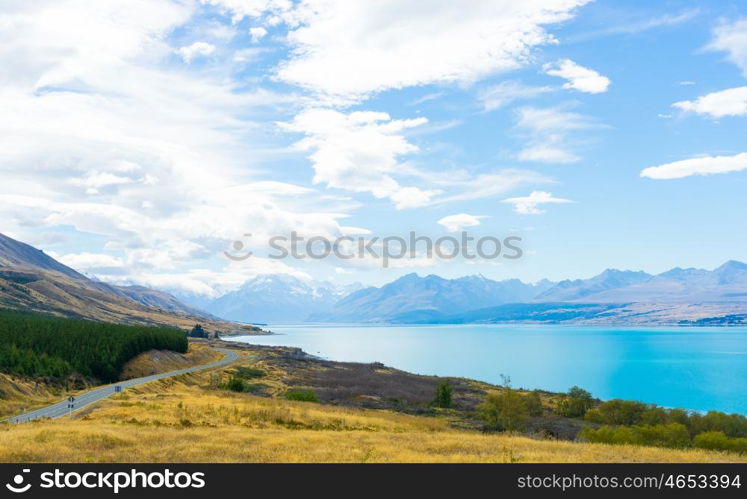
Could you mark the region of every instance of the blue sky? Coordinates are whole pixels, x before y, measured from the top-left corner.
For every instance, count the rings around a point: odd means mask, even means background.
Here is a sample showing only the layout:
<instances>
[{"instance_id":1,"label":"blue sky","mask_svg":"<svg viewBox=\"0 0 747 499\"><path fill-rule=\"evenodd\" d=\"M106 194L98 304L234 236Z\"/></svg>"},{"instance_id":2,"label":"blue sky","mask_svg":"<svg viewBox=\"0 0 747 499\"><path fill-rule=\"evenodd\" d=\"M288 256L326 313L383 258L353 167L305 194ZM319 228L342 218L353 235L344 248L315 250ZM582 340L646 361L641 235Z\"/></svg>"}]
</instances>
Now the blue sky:
<instances>
[{"instance_id":1,"label":"blue sky","mask_svg":"<svg viewBox=\"0 0 747 499\"><path fill-rule=\"evenodd\" d=\"M468 10L452 2L287 0L123 1L87 2L67 0L3 6L0 12L0 107L0 208L3 232L40 247L73 267L104 279L216 295L262 273L287 273L309 279L380 284L412 271L453 277L479 273L491 278L558 279L591 276L609 267L660 272L675 266L713 268L728 259L747 260L744 214L747 173L747 2L530 0L473 1ZM476 236L521 236L524 258L481 261L406 259L385 270L371 260L275 260L266 258L267 237L294 231L310 236L448 235L464 227ZM239 238L255 256L235 263L222 254Z\"/></svg>"}]
</instances>

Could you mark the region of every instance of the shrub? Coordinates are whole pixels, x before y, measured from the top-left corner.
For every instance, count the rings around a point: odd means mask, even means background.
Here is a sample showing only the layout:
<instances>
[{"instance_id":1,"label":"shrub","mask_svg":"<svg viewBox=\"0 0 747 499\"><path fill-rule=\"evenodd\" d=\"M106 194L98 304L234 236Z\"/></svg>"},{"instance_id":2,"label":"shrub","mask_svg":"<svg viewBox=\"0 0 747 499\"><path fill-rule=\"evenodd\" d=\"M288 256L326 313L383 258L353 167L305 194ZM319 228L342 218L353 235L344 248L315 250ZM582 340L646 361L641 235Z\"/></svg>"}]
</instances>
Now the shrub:
<instances>
[{"instance_id":1,"label":"shrub","mask_svg":"<svg viewBox=\"0 0 747 499\"><path fill-rule=\"evenodd\" d=\"M580 432L579 437L590 442L614 444L628 444L679 448L690 446L690 436L686 427L678 422L670 424L645 425L627 426L603 426L596 429L587 427Z\"/></svg>"},{"instance_id":2,"label":"shrub","mask_svg":"<svg viewBox=\"0 0 747 499\"><path fill-rule=\"evenodd\" d=\"M747 418L741 415L735 414L726 414L722 412L715 411L711 411L704 415L695 413L691 415L690 421L691 431L695 434L707 432L723 432L726 436L733 437L747 437Z\"/></svg>"},{"instance_id":3,"label":"shrub","mask_svg":"<svg viewBox=\"0 0 747 499\"><path fill-rule=\"evenodd\" d=\"M448 408L452 407L453 403L452 398L453 387L449 381L442 381L437 385L435 397L432 403L435 406L441 408Z\"/></svg>"},{"instance_id":4,"label":"shrub","mask_svg":"<svg viewBox=\"0 0 747 499\"><path fill-rule=\"evenodd\" d=\"M672 423L679 423L684 425L690 428L690 415L688 411L683 409L679 409L675 408L667 411L667 422Z\"/></svg>"},{"instance_id":5,"label":"shrub","mask_svg":"<svg viewBox=\"0 0 747 499\"><path fill-rule=\"evenodd\" d=\"M560 400L558 406L558 413L567 417L581 417L585 415L588 410L592 407L594 402L591 393L577 386L573 386Z\"/></svg>"},{"instance_id":6,"label":"shrub","mask_svg":"<svg viewBox=\"0 0 747 499\"><path fill-rule=\"evenodd\" d=\"M232 376L228 381L219 385L218 388L229 390L236 392L243 393L256 393L262 390L266 385L261 384L257 383L248 383L243 379L239 377Z\"/></svg>"},{"instance_id":7,"label":"shrub","mask_svg":"<svg viewBox=\"0 0 747 499\"><path fill-rule=\"evenodd\" d=\"M599 424L632 426L637 425L652 425L677 424L684 425L692 436L707 432L722 432L728 437L740 438L747 437L747 417L737 414L728 414L717 411L711 411L706 414L691 413L683 409L666 409L649 404L639 402L614 399L603 403L586 413L585 419Z\"/></svg>"},{"instance_id":8,"label":"shrub","mask_svg":"<svg viewBox=\"0 0 747 499\"><path fill-rule=\"evenodd\" d=\"M243 379L236 377L231 377L225 386L229 390L236 392L243 392L247 391L246 383Z\"/></svg>"},{"instance_id":9,"label":"shrub","mask_svg":"<svg viewBox=\"0 0 747 499\"><path fill-rule=\"evenodd\" d=\"M634 426L633 429L639 437L641 443L645 445L678 448L686 447L690 445L690 435L687 428L683 425L679 423L673 423L669 424L643 425Z\"/></svg>"},{"instance_id":10,"label":"shrub","mask_svg":"<svg viewBox=\"0 0 747 499\"><path fill-rule=\"evenodd\" d=\"M686 422L676 421L671 421L667 412L664 408L653 406L649 406L640 414L640 420L641 424L649 425L666 424L670 422L677 422L686 426Z\"/></svg>"},{"instance_id":11,"label":"shrub","mask_svg":"<svg viewBox=\"0 0 747 499\"><path fill-rule=\"evenodd\" d=\"M730 438L720 431L711 431L698 434L693 440L694 445L699 448L714 450L723 450L741 453L747 453L747 438Z\"/></svg>"},{"instance_id":12,"label":"shrub","mask_svg":"<svg viewBox=\"0 0 747 499\"><path fill-rule=\"evenodd\" d=\"M535 417L542 416L544 411L542 401L538 391L534 390L525 396L525 400L527 411L529 415Z\"/></svg>"},{"instance_id":13,"label":"shrub","mask_svg":"<svg viewBox=\"0 0 747 499\"><path fill-rule=\"evenodd\" d=\"M301 390L297 389L295 390L290 390L285 393L285 399L290 400L296 401L313 402L319 402L315 392L312 390Z\"/></svg>"},{"instance_id":14,"label":"shrub","mask_svg":"<svg viewBox=\"0 0 747 499\"><path fill-rule=\"evenodd\" d=\"M243 379L251 379L262 378L267 374L263 370L256 368L241 366L235 368L234 376Z\"/></svg>"},{"instance_id":15,"label":"shrub","mask_svg":"<svg viewBox=\"0 0 747 499\"><path fill-rule=\"evenodd\" d=\"M515 390L506 387L501 391L488 394L485 400L478 407L478 414L488 427L508 431L520 431L524 429L528 415L528 411L525 397Z\"/></svg>"},{"instance_id":16,"label":"shrub","mask_svg":"<svg viewBox=\"0 0 747 499\"><path fill-rule=\"evenodd\" d=\"M633 425L641 423L643 413L647 410L647 405L643 403L618 399L614 399L603 403L598 407L592 410L588 411L585 418L589 421L597 423L615 425Z\"/></svg>"}]
</instances>

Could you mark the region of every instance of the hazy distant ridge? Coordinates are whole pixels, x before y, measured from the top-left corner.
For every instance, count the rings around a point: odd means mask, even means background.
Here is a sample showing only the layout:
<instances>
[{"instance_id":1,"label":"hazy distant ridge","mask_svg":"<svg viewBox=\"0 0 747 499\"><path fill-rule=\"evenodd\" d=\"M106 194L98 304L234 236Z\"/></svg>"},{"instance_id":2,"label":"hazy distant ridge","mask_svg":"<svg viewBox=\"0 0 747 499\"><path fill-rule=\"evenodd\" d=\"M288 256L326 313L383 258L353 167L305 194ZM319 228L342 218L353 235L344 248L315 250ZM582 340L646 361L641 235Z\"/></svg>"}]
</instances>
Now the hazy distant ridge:
<instances>
[{"instance_id":1,"label":"hazy distant ridge","mask_svg":"<svg viewBox=\"0 0 747 499\"><path fill-rule=\"evenodd\" d=\"M236 291L204 305L213 314L236 320L254 320L260 322L375 322L410 323L449 322L559 322L657 324L685 323L740 324L747 319L747 264L730 260L714 270L675 268L657 275L644 272L609 269L589 279L567 280L555 283L546 280L531 285L516 279L496 281L478 275L449 280L435 275L420 276L412 273L380 287L368 287L352 292L326 284L314 286L298 279L286 276L259 276Z\"/></svg>"}]
</instances>

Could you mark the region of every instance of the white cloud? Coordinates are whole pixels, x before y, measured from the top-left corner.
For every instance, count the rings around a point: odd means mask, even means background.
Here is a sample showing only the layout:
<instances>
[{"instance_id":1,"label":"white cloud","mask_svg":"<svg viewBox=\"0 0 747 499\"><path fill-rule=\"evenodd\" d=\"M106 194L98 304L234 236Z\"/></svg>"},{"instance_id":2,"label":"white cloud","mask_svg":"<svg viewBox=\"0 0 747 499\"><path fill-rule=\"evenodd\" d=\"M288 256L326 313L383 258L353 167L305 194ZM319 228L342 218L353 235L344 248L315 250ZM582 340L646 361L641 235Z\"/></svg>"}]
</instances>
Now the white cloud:
<instances>
[{"instance_id":1,"label":"white cloud","mask_svg":"<svg viewBox=\"0 0 747 499\"><path fill-rule=\"evenodd\" d=\"M524 107L518 110L518 119L517 126L537 132L567 132L586 129L595 128L600 125L587 116L577 113L569 111L565 111L562 107L546 108Z\"/></svg>"},{"instance_id":2,"label":"white cloud","mask_svg":"<svg viewBox=\"0 0 747 499\"><path fill-rule=\"evenodd\" d=\"M514 211L520 214L541 214L546 212L539 207L544 204L565 203L573 202L567 199L553 197L552 193L544 191L533 191L528 196L522 197L517 197L505 199L503 202L513 204Z\"/></svg>"},{"instance_id":3,"label":"white cloud","mask_svg":"<svg viewBox=\"0 0 747 499\"><path fill-rule=\"evenodd\" d=\"M614 26L607 30L607 34L622 33L634 34L664 26L674 26L689 21L701 14L701 10L697 8L683 10L679 13L670 13L640 21L622 25Z\"/></svg>"},{"instance_id":4,"label":"white cloud","mask_svg":"<svg viewBox=\"0 0 747 499\"><path fill-rule=\"evenodd\" d=\"M483 216L477 216L464 213L443 217L436 222L450 232L459 232L466 228L480 225L480 220L487 217Z\"/></svg>"},{"instance_id":5,"label":"white cloud","mask_svg":"<svg viewBox=\"0 0 747 499\"><path fill-rule=\"evenodd\" d=\"M734 172L747 170L747 153L740 153L732 156L705 156L688 159L646 168L640 172L641 177L646 177L654 179L673 179L682 178L694 175L709 175Z\"/></svg>"},{"instance_id":6,"label":"white cloud","mask_svg":"<svg viewBox=\"0 0 747 499\"><path fill-rule=\"evenodd\" d=\"M552 108L544 108L524 107L517 110L517 129L528 135L529 140L527 144L517 155L519 160L553 163L573 163L582 159L575 153L575 143L570 136L573 131L597 128L602 126L588 117L578 113L567 111L560 107Z\"/></svg>"},{"instance_id":7,"label":"white cloud","mask_svg":"<svg viewBox=\"0 0 747 499\"><path fill-rule=\"evenodd\" d=\"M235 51L232 58L233 62L242 63L248 63L256 61L266 50L262 48L258 47L250 47L252 48L241 49Z\"/></svg>"},{"instance_id":8,"label":"white cloud","mask_svg":"<svg viewBox=\"0 0 747 499\"><path fill-rule=\"evenodd\" d=\"M517 81L509 80L488 88L479 94L479 98L485 111L489 111L494 110L509 104L517 100L532 98L551 91L551 87L538 87L526 86Z\"/></svg>"},{"instance_id":9,"label":"white cloud","mask_svg":"<svg viewBox=\"0 0 747 499\"><path fill-rule=\"evenodd\" d=\"M112 283L123 285L139 284L154 288L170 291L214 298L237 289L248 280L260 275L271 274L281 274L288 275L301 279L310 279L310 275L276 260L252 257L243 261L231 263L226 269L220 271L199 268L176 272L144 272L133 275L124 276L115 274L97 274L97 277Z\"/></svg>"},{"instance_id":10,"label":"white cloud","mask_svg":"<svg viewBox=\"0 0 747 499\"><path fill-rule=\"evenodd\" d=\"M208 42L199 41L187 46L180 47L177 51L181 56L185 62L190 63L197 57L205 57L214 54L216 47Z\"/></svg>"},{"instance_id":11,"label":"white cloud","mask_svg":"<svg viewBox=\"0 0 747 499\"><path fill-rule=\"evenodd\" d=\"M519 152L517 158L523 161L529 161L549 163L572 163L577 162L582 158L571 152L559 145L556 146L544 144L534 144L526 147Z\"/></svg>"},{"instance_id":12,"label":"white cloud","mask_svg":"<svg viewBox=\"0 0 747 499\"><path fill-rule=\"evenodd\" d=\"M208 0L234 13L234 20L247 16L266 19L268 24L284 21L288 29L287 40L292 48L292 56L278 68L278 77L283 81L309 89L319 94L350 100L360 99L379 91L436 83L470 83L494 73L518 68L530 60L532 47L555 42L545 27L571 18L576 7L586 4L589 0L473 0L467 9L459 2L431 2L426 5L416 3L406 4L396 0L302 0L296 4L264 1Z\"/></svg>"},{"instance_id":13,"label":"white cloud","mask_svg":"<svg viewBox=\"0 0 747 499\"><path fill-rule=\"evenodd\" d=\"M262 78L236 78L237 60L252 61L266 46L235 47L231 39L248 28L243 25L220 25L194 1L142 0L41 0L3 4L0 28L0 221L23 240L50 228L72 238L61 258L115 280L156 285L170 283L194 290L240 284L248 276L270 272L298 272L281 263L254 257L244 270L214 259L234 240L251 231L253 248L264 244L267 236L290 231L325 236L368 232L365 228L340 226L358 201L286 182L265 180L280 166L263 160L289 154L265 123L279 116L293 116L287 129L306 135L298 144L309 152L318 184L389 199L399 208L495 196L517 187L548 181L534 171L483 168L482 174L422 171L408 156L418 153L415 132L425 128L426 119L393 119L384 113L297 110L312 99L291 94L280 95L259 87ZM348 101L382 90L427 82L467 83L486 74L518 66L530 60L532 47L553 41L542 27L569 17L573 8L586 0L481 1L465 16L458 15L464 8L447 2L426 11L389 2L331 2L333 20L321 17L318 0L203 0L231 12L235 23L248 16L259 21L253 23L280 35L284 22L293 52L277 73L282 80ZM190 62L209 55L215 64L173 64L177 54ZM338 71L349 55L357 62L345 71ZM340 37L323 28L341 23ZM85 253L77 245L92 242ZM273 178L293 178L284 172Z\"/></svg>"},{"instance_id":14,"label":"white cloud","mask_svg":"<svg viewBox=\"0 0 747 499\"><path fill-rule=\"evenodd\" d=\"M358 111L347 114L332 109L309 109L299 114L290 122L279 124L282 129L307 135L296 143L296 148L309 154L315 173L313 181L333 188L362 193L369 193L379 199L390 199L398 210L494 196L523 185L547 182L547 178L532 171L509 169L475 175L462 171L425 171L404 160L407 156L418 152L418 148L407 140L407 135L428 123L425 118L394 120L386 112ZM406 179L417 181L418 186L404 184Z\"/></svg>"},{"instance_id":15,"label":"white cloud","mask_svg":"<svg viewBox=\"0 0 747 499\"><path fill-rule=\"evenodd\" d=\"M247 17L254 18L259 18L267 14L267 22L270 24L275 24L281 20L277 16L281 15L290 11L293 5L291 0L200 0L202 4L210 5L218 7L225 12L232 13L232 22L235 24Z\"/></svg>"},{"instance_id":16,"label":"white cloud","mask_svg":"<svg viewBox=\"0 0 747 499\"><path fill-rule=\"evenodd\" d=\"M93 253L84 252L75 254L67 254L56 258L62 263L76 270L81 272L99 274L99 273L110 274L117 274L123 271L125 264L123 260L107 254Z\"/></svg>"},{"instance_id":17,"label":"white cloud","mask_svg":"<svg viewBox=\"0 0 747 499\"><path fill-rule=\"evenodd\" d=\"M417 105L437 99L443 96L444 92L440 91L438 92L432 92L424 95L410 102L410 105Z\"/></svg>"},{"instance_id":18,"label":"white cloud","mask_svg":"<svg viewBox=\"0 0 747 499\"><path fill-rule=\"evenodd\" d=\"M684 111L693 112L715 118L720 118L726 116L740 116L747 115L747 86L743 86L710 93L700 97L693 101L682 101L674 103L673 106Z\"/></svg>"},{"instance_id":19,"label":"white cloud","mask_svg":"<svg viewBox=\"0 0 747 499\"><path fill-rule=\"evenodd\" d=\"M331 109L310 109L298 114L291 122L280 124L286 130L302 133L307 136L295 145L301 150L311 152L309 156L315 170L314 183L323 183L329 187L343 189L355 192L367 192L380 199L390 198L399 209L426 205L439 191L402 186L393 176L406 170L399 157L417 152L418 148L409 142L403 134L405 130L425 124L427 119L393 120L387 113L360 111L345 114Z\"/></svg>"},{"instance_id":20,"label":"white cloud","mask_svg":"<svg viewBox=\"0 0 747 499\"><path fill-rule=\"evenodd\" d=\"M176 49L168 43L169 34L192 19L195 3L158 0L127 0L90 3L82 0L20 2L0 12L0 147L0 218L8 229L23 239L48 227L106 242L102 251L119 254L129 277L181 271L183 265L196 266L223 251L229 242L252 230L257 244L269 234L288 230L325 235L339 235L339 222L353 203L328 196L322 201L314 189L260 179L259 162L274 150L272 143L258 141L258 127L251 117L298 102L296 96L280 96L260 88L248 91L245 82L234 82L221 71L206 73L191 67L174 68L170 61ZM79 260L75 265L95 264Z\"/></svg>"},{"instance_id":21,"label":"white cloud","mask_svg":"<svg viewBox=\"0 0 747 499\"><path fill-rule=\"evenodd\" d=\"M260 27L253 27L249 29L250 37L251 35L252 42L256 43L266 36L268 32L264 27L258 26Z\"/></svg>"},{"instance_id":22,"label":"white cloud","mask_svg":"<svg viewBox=\"0 0 747 499\"><path fill-rule=\"evenodd\" d=\"M742 70L744 75L747 76L747 18L741 18L730 23L726 21L714 29L713 34L713 39L705 49L716 51L722 51L727 52L729 60L738 66Z\"/></svg>"},{"instance_id":23,"label":"white cloud","mask_svg":"<svg viewBox=\"0 0 747 499\"><path fill-rule=\"evenodd\" d=\"M100 189L113 186L131 183L134 182L132 178L108 172L98 172L94 170L88 173L83 179L74 179L72 183L82 184L86 187L85 194L98 194Z\"/></svg>"},{"instance_id":24,"label":"white cloud","mask_svg":"<svg viewBox=\"0 0 747 499\"><path fill-rule=\"evenodd\" d=\"M433 200L435 204L441 204L494 197L526 185L549 183L550 179L534 171L518 169L504 169L498 171L471 176L465 173L451 172L445 175L435 175L431 177L435 185L445 189L451 187L457 191Z\"/></svg>"},{"instance_id":25,"label":"white cloud","mask_svg":"<svg viewBox=\"0 0 747 499\"><path fill-rule=\"evenodd\" d=\"M563 85L563 88L570 89L574 89L582 92L595 94L606 92L611 84L610 79L591 69L582 66L569 59L562 59L553 63L548 63L543 66L543 70L549 75L559 77L569 81Z\"/></svg>"},{"instance_id":26,"label":"white cloud","mask_svg":"<svg viewBox=\"0 0 747 499\"><path fill-rule=\"evenodd\" d=\"M604 27L598 30L589 31L578 34L571 34L563 37L563 42L577 42L584 41L601 36L615 35L620 34L635 34L662 27L674 26L687 22L700 15L701 10L697 8L693 8L684 10L678 13L668 13L653 17L652 14L642 10L640 13L635 13L633 18L627 15L635 12L628 9L618 12L607 10L607 17L613 22L618 19L622 19L619 24L604 23Z\"/></svg>"}]
</instances>

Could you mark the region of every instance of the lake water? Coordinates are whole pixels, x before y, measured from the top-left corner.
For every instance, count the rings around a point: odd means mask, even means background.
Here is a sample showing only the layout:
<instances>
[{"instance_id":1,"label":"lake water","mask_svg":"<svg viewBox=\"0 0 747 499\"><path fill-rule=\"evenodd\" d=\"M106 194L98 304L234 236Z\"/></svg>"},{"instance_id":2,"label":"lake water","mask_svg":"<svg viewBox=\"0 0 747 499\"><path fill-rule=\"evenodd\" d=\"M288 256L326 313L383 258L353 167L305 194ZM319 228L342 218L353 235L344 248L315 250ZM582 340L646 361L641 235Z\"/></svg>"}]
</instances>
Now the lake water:
<instances>
[{"instance_id":1,"label":"lake water","mask_svg":"<svg viewBox=\"0 0 747 499\"><path fill-rule=\"evenodd\" d=\"M602 399L618 398L638 400L665 406L702 410L710 409L747 414L747 328L612 328L511 325L356 326L269 326L276 335L233 338L248 343L299 347L308 353L336 361L378 362L414 373L465 377L497 383L502 373L510 376L515 387L564 391L573 385L581 386Z\"/></svg>"}]
</instances>

